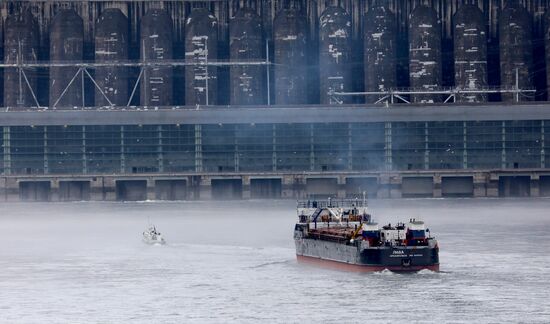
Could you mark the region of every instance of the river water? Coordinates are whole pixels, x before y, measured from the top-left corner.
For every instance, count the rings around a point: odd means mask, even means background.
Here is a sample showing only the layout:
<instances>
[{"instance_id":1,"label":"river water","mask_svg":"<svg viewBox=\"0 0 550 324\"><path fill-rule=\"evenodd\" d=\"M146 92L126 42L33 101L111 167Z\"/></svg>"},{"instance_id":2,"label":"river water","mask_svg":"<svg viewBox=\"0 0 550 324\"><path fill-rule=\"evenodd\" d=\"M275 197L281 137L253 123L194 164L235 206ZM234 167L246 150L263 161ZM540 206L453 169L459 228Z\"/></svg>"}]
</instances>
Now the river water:
<instances>
[{"instance_id":1,"label":"river water","mask_svg":"<svg viewBox=\"0 0 550 324\"><path fill-rule=\"evenodd\" d=\"M0 323L7 323L232 323L397 323L401 322L494 323L550 323L550 199L404 199L400 200L372 200L370 204L374 218L382 223L412 218L423 219L440 243L441 273L426 271L415 274L396 274L389 272L361 274L324 269L296 263L292 233L296 215L294 201L185 202L99 203L13 203L0 205ZM168 240L166 246L150 246L141 242L141 233L151 220Z\"/></svg>"}]
</instances>

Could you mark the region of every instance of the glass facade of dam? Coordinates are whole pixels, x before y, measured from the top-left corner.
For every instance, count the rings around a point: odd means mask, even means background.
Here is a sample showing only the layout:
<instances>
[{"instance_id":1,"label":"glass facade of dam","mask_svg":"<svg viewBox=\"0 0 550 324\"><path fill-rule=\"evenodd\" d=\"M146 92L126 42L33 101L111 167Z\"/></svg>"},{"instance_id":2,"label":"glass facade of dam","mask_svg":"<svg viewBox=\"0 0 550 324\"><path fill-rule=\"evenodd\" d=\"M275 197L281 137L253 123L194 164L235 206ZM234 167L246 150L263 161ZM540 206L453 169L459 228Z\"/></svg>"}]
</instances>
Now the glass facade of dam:
<instances>
[{"instance_id":1,"label":"glass facade of dam","mask_svg":"<svg viewBox=\"0 0 550 324\"><path fill-rule=\"evenodd\" d=\"M173 174L214 174L267 172L271 173L330 172L374 172L428 170L489 170L542 169L550 167L550 140L545 140L545 134L550 134L550 119L544 120L434 121L268 123L170 124L139 124L79 125L77 121L70 125L31 125L1 126L2 138L0 142L0 173L5 176L30 175Z\"/></svg>"}]
</instances>

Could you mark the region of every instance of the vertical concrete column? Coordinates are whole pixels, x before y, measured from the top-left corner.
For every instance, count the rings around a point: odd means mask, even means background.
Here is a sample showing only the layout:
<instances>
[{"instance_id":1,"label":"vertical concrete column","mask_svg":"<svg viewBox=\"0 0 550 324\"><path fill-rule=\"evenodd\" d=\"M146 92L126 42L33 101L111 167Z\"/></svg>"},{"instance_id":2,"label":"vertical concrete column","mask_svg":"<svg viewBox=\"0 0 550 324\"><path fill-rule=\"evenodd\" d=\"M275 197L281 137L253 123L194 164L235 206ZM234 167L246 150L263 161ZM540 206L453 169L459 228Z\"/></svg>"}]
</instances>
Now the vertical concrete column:
<instances>
[{"instance_id":1,"label":"vertical concrete column","mask_svg":"<svg viewBox=\"0 0 550 324\"><path fill-rule=\"evenodd\" d=\"M390 188L390 198L401 198L402 196L402 179L401 175L397 174L392 174L394 175L390 175L390 182L389 180Z\"/></svg>"},{"instance_id":2,"label":"vertical concrete column","mask_svg":"<svg viewBox=\"0 0 550 324\"><path fill-rule=\"evenodd\" d=\"M8 126L4 126L3 129L3 156L4 170L4 174L7 175L11 174L11 151L10 146L11 148L10 139L10 127Z\"/></svg>"},{"instance_id":3,"label":"vertical concrete column","mask_svg":"<svg viewBox=\"0 0 550 324\"><path fill-rule=\"evenodd\" d=\"M211 178L207 176L201 176L200 183L200 199L203 200L211 200L212 198L212 191Z\"/></svg>"},{"instance_id":4,"label":"vertical concrete column","mask_svg":"<svg viewBox=\"0 0 550 324\"><path fill-rule=\"evenodd\" d=\"M310 167L310 171L313 171L315 168L315 161L314 142L314 125L312 124L310 124Z\"/></svg>"},{"instance_id":5,"label":"vertical concrete column","mask_svg":"<svg viewBox=\"0 0 550 324\"><path fill-rule=\"evenodd\" d=\"M540 156L541 162L541 168L544 169L545 167L545 131L544 124L545 126L544 120L541 120L541 158Z\"/></svg>"},{"instance_id":6,"label":"vertical concrete column","mask_svg":"<svg viewBox=\"0 0 550 324\"><path fill-rule=\"evenodd\" d=\"M120 166L121 173L124 174L126 169L125 156L125 147L124 130L124 126L120 126L120 139L121 137L120 146L120 155L121 153L120 161L121 165Z\"/></svg>"},{"instance_id":7,"label":"vertical concrete column","mask_svg":"<svg viewBox=\"0 0 550 324\"><path fill-rule=\"evenodd\" d=\"M4 199L7 201L18 201L20 200L19 195L19 186L18 181L14 178L4 178Z\"/></svg>"},{"instance_id":8,"label":"vertical concrete column","mask_svg":"<svg viewBox=\"0 0 550 324\"><path fill-rule=\"evenodd\" d=\"M473 188L474 192L473 193L474 197L486 197L487 195L487 186L489 177L487 174L483 173L474 173L473 178Z\"/></svg>"},{"instance_id":9,"label":"vertical concrete column","mask_svg":"<svg viewBox=\"0 0 550 324\"><path fill-rule=\"evenodd\" d=\"M195 176L188 176L187 178L188 198L188 199L193 200L198 200L200 197L200 176L199 176L193 175Z\"/></svg>"},{"instance_id":10,"label":"vertical concrete column","mask_svg":"<svg viewBox=\"0 0 550 324\"><path fill-rule=\"evenodd\" d=\"M433 179L433 197L437 198L442 197L442 179L440 174L434 174Z\"/></svg>"},{"instance_id":11,"label":"vertical concrete column","mask_svg":"<svg viewBox=\"0 0 550 324\"><path fill-rule=\"evenodd\" d=\"M2 185L0 187L0 201L7 201L8 199L8 192L7 183L7 179L8 178L4 177L1 182Z\"/></svg>"},{"instance_id":12,"label":"vertical concrete column","mask_svg":"<svg viewBox=\"0 0 550 324\"><path fill-rule=\"evenodd\" d=\"M487 185L486 193L487 197L498 197L499 195L499 178L498 174L490 173L488 178Z\"/></svg>"},{"instance_id":13,"label":"vertical concrete column","mask_svg":"<svg viewBox=\"0 0 550 324\"><path fill-rule=\"evenodd\" d=\"M277 140L276 124L272 124L272 171L277 171Z\"/></svg>"},{"instance_id":14,"label":"vertical concrete column","mask_svg":"<svg viewBox=\"0 0 550 324\"><path fill-rule=\"evenodd\" d=\"M201 172L203 171L202 160L202 129L201 125L195 125L195 171L197 172Z\"/></svg>"},{"instance_id":15,"label":"vertical concrete column","mask_svg":"<svg viewBox=\"0 0 550 324\"><path fill-rule=\"evenodd\" d=\"M0 201L6 201L7 199L7 178L5 177L1 179L0 180Z\"/></svg>"},{"instance_id":16,"label":"vertical concrete column","mask_svg":"<svg viewBox=\"0 0 550 324\"><path fill-rule=\"evenodd\" d=\"M390 196L390 178L389 174L379 174L378 182L379 184L377 192L377 198L389 198Z\"/></svg>"},{"instance_id":17,"label":"vertical concrete column","mask_svg":"<svg viewBox=\"0 0 550 324\"><path fill-rule=\"evenodd\" d=\"M60 201L59 188L59 179L55 178L51 180L50 195L50 201Z\"/></svg>"},{"instance_id":18,"label":"vertical concrete column","mask_svg":"<svg viewBox=\"0 0 550 324\"><path fill-rule=\"evenodd\" d=\"M353 137L352 130L352 124L348 122L347 142L348 140L348 168L347 166L348 171L352 171L353 169L353 154L352 135Z\"/></svg>"},{"instance_id":19,"label":"vertical concrete column","mask_svg":"<svg viewBox=\"0 0 550 324\"><path fill-rule=\"evenodd\" d=\"M464 169L468 169L468 156L467 149L468 151L467 142L467 122L463 122L463 154L462 158L463 158L462 164L462 168Z\"/></svg>"},{"instance_id":20,"label":"vertical concrete column","mask_svg":"<svg viewBox=\"0 0 550 324\"><path fill-rule=\"evenodd\" d=\"M294 196L293 183L293 177L289 175L285 175L282 177L281 184L282 189L281 187L282 193L281 191L282 198L293 198Z\"/></svg>"},{"instance_id":21,"label":"vertical concrete column","mask_svg":"<svg viewBox=\"0 0 550 324\"><path fill-rule=\"evenodd\" d=\"M339 175L337 179L337 183L338 187L337 192L337 198L343 199L346 198L346 177L343 175Z\"/></svg>"},{"instance_id":22,"label":"vertical concrete column","mask_svg":"<svg viewBox=\"0 0 550 324\"><path fill-rule=\"evenodd\" d=\"M48 174L49 173L48 169L49 169L48 155L49 151L47 143L48 138L47 127L45 126L43 126L43 136L44 156L44 174Z\"/></svg>"},{"instance_id":23,"label":"vertical concrete column","mask_svg":"<svg viewBox=\"0 0 550 324\"><path fill-rule=\"evenodd\" d=\"M540 195L540 175L536 174L532 174L530 178L530 196L533 197L539 197Z\"/></svg>"},{"instance_id":24,"label":"vertical concrete column","mask_svg":"<svg viewBox=\"0 0 550 324\"><path fill-rule=\"evenodd\" d=\"M84 126L82 126L82 164L83 174L87 174L87 163L86 144L86 127Z\"/></svg>"},{"instance_id":25,"label":"vertical concrete column","mask_svg":"<svg viewBox=\"0 0 550 324\"><path fill-rule=\"evenodd\" d=\"M251 197L251 184L250 177L248 176L242 176L242 198L245 199L250 199Z\"/></svg>"},{"instance_id":26,"label":"vertical concrete column","mask_svg":"<svg viewBox=\"0 0 550 324\"><path fill-rule=\"evenodd\" d=\"M239 172L240 170L239 150L239 145L236 134L236 130L235 128L233 133L234 143L234 168L235 172Z\"/></svg>"},{"instance_id":27,"label":"vertical concrete column","mask_svg":"<svg viewBox=\"0 0 550 324\"><path fill-rule=\"evenodd\" d=\"M384 128L384 143L385 143L384 147L385 165L385 169L390 172L393 168L392 153L392 125L390 122L386 122Z\"/></svg>"},{"instance_id":28,"label":"vertical concrete column","mask_svg":"<svg viewBox=\"0 0 550 324\"><path fill-rule=\"evenodd\" d=\"M295 175L287 175L283 176L282 181L282 198L302 198L307 196L306 187L306 182L305 175L299 175L293 174Z\"/></svg>"},{"instance_id":29,"label":"vertical concrete column","mask_svg":"<svg viewBox=\"0 0 550 324\"><path fill-rule=\"evenodd\" d=\"M90 182L90 200L93 201L100 201L105 199L104 195L103 184L103 177L99 178L100 177L94 177Z\"/></svg>"},{"instance_id":30,"label":"vertical concrete column","mask_svg":"<svg viewBox=\"0 0 550 324\"><path fill-rule=\"evenodd\" d=\"M158 169L160 173L164 172L164 164L163 147L162 128L162 126L158 124L157 129L158 143L157 147L158 161Z\"/></svg>"},{"instance_id":31,"label":"vertical concrete column","mask_svg":"<svg viewBox=\"0 0 550 324\"><path fill-rule=\"evenodd\" d=\"M115 178L111 177L102 177L102 185L101 183L103 194L103 200L110 201L115 201L117 200L116 191L116 182Z\"/></svg>"},{"instance_id":32,"label":"vertical concrete column","mask_svg":"<svg viewBox=\"0 0 550 324\"><path fill-rule=\"evenodd\" d=\"M306 198L308 193L307 190L307 182L305 174L300 174L302 175L293 175L293 177L294 197L300 199Z\"/></svg>"},{"instance_id":33,"label":"vertical concrete column","mask_svg":"<svg viewBox=\"0 0 550 324\"><path fill-rule=\"evenodd\" d=\"M506 168L507 161L506 160L506 132L505 121L502 121L501 128L501 139L502 143L501 160L501 168L504 169Z\"/></svg>"},{"instance_id":34,"label":"vertical concrete column","mask_svg":"<svg viewBox=\"0 0 550 324\"><path fill-rule=\"evenodd\" d=\"M425 122L424 125L424 169L427 170L429 169L429 133L428 122Z\"/></svg>"},{"instance_id":35,"label":"vertical concrete column","mask_svg":"<svg viewBox=\"0 0 550 324\"><path fill-rule=\"evenodd\" d=\"M154 179L150 177L150 178L147 179L146 190L147 201L148 200L154 200L156 199L155 188L156 183Z\"/></svg>"}]
</instances>

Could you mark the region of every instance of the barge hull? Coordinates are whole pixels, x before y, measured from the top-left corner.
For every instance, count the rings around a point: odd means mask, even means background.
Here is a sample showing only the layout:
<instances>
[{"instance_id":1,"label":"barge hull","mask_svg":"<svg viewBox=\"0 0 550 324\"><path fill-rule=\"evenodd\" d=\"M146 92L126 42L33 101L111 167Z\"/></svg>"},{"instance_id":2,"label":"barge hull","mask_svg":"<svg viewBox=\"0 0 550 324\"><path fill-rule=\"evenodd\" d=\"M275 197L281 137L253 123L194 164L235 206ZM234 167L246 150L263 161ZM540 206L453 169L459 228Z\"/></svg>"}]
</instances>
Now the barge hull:
<instances>
[{"instance_id":1,"label":"barge hull","mask_svg":"<svg viewBox=\"0 0 550 324\"><path fill-rule=\"evenodd\" d=\"M393 272L415 272L426 269L437 272L439 271L439 264L416 266L405 267L399 266L375 266L355 264L346 263L338 261L323 259L316 257L297 255L297 261L302 263L320 266L326 268L354 272L377 272L385 270L389 270Z\"/></svg>"},{"instance_id":2,"label":"barge hull","mask_svg":"<svg viewBox=\"0 0 550 324\"><path fill-rule=\"evenodd\" d=\"M386 248L366 249L362 251L356 244L349 244L318 239L307 239L299 238L295 239L296 249L296 254L299 260L324 265L333 268L344 269L361 272L366 272L381 271L385 269L397 272L413 272L425 269L438 271L439 267L438 249L425 247ZM406 266L404 260L408 261Z\"/></svg>"}]
</instances>

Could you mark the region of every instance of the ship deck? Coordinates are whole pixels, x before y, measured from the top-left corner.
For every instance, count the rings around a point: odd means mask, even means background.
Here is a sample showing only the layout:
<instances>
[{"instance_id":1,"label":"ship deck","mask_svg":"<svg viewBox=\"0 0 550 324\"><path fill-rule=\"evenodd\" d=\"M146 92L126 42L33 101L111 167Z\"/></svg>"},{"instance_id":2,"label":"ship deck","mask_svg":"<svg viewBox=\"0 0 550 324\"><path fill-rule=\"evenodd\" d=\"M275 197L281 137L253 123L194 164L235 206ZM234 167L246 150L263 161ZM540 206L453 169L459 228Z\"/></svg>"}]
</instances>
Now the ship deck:
<instances>
[{"instance_id":1,"label":"ship deck","mask_svg":"<svg viewBox=\"0 0 550 324\"><path fill-rule=\"evenodd\" d=\"M335 226L331 227L327 227L314 229L309 230L308 238L318 239L330 241L339 242L349 241L352 237L353 233L355 232L355 228L351 226Z\"/></svg>"}]
</instances>

